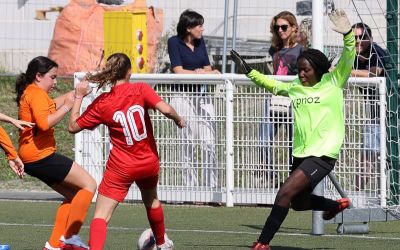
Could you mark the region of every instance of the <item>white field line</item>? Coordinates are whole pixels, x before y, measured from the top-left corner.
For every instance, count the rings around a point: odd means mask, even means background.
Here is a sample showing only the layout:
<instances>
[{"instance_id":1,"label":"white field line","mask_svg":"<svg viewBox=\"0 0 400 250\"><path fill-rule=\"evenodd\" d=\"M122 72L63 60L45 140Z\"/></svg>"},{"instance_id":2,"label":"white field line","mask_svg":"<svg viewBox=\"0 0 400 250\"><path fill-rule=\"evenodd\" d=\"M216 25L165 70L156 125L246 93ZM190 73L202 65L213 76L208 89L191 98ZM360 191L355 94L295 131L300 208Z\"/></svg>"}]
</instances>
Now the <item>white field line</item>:
<instances>
[{"instance_id":1,"label":"white field line","mask_svg":"<svg viewBox=\"0 0 400 250\"><path fill-rule=\"evenodd\" d=\"M198 230L194 229L190 230L182 229L171 229L167 228L166 231L173 232L188 232L210 234L210 233L215 234L215 233L224 234L241 234L258 235L260 232L251 232L235 231L213 230ZM380 237L376 236L358 235L347 235L329 234L325 234L319 237L336 238L347 238L364 239L387 240L399 240L400 242L400 237ZM46 224L39 224L17 223L6 223L0 222L0 226L16 226L16 227L20 226L43 227L51 227L54 225ZM110 230L125 231L143 231L147 228L115 227L106 227ZM310 234L300 233L279 233L278 231L277 235L295 236L297 237L301 236L306 237L314 237ZM83 226L83 228L90 228L87 226Z\"/></svg>"}]
</instances>

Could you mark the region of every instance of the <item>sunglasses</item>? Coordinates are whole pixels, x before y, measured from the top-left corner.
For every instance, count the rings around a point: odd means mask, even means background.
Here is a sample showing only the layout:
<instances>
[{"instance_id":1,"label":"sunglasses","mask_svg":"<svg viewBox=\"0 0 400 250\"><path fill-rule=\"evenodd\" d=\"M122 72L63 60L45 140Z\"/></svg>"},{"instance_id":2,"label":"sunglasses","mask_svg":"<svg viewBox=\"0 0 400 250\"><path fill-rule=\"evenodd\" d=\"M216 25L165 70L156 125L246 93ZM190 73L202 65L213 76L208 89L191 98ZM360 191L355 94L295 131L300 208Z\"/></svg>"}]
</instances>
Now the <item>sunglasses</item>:
<instances>
[{"instance_id":1,"label":"sunglasses","mask_svg":"<svg viewBox=\"0 0 400 250\"><path fill-rule=\"evenodd\" d=\"M281 29L282 29L283 32L286 32L289 26L290 25L284 24L286 25L274 25L273 28L275 31L276 32L280 31L278 30Z\"/></svg>"},{"instance_id":2,"label":"sunglasses","mask_svg":"<svg viewBox=\"0 0 400 250\"><path fill-rule=\"evenodd\" d=\"M361 41L366 40L370 40L370 38L366 35L355 35L355 39L357 40L357 39Z\"/></svg>"}]
</instances>

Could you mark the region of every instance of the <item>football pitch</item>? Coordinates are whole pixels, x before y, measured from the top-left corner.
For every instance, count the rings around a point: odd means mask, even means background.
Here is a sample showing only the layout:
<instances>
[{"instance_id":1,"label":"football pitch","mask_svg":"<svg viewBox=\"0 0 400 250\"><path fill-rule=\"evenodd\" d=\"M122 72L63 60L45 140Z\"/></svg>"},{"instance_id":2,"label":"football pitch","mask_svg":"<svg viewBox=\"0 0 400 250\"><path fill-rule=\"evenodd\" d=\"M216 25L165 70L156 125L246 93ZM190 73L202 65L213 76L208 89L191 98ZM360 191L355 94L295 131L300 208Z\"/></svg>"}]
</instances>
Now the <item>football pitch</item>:
<instances>
[{"instance_id":1,"label":"football pitch","mask_svg":"<svg viewBox=\"0 0 400 250\"><path fill-rule=\"evenodd\" d=\"M165 204L164 209L167 234L174 242L176 250L199 249L248 249L252 243L258 236L271 208L261 207L236 207L232 208L220 207L176 205ZM291 250L312 249L400 249L400 222L376 222L370 223L370 233L365 235L336 235L336 225L325 225L325 236L311 236L311 212L296 212L291 210L285 222L271 243L272 249L277 250L287 249ZM53 221L58 202L19 201L0 200L0 244L9 244L12 250L25 250L42 249L50 234ZM128 250L135 249L137 240L142 231L149 227L147 222L145 210L142 204L121 204L117 209L108 227L106 249ZM83 240L88 240L88 225L93 213L93 204L81 232Z\"/></svg>"}]
</instances>

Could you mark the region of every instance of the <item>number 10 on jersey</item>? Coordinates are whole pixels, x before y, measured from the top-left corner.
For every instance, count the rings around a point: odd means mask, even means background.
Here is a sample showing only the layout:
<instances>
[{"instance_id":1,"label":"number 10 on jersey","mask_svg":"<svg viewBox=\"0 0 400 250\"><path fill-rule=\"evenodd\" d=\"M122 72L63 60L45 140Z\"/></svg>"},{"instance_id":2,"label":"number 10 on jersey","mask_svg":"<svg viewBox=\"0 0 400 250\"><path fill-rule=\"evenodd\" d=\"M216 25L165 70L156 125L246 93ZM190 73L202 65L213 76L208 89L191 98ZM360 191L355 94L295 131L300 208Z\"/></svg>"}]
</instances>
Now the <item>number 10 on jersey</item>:
<instances>
[{"instance_id":1,"label":"number 10 on jersey","mask_svg":"<svg viewBox=\"0 0 400 250\"><path fill-rule=\"evenodd\" d=\"M127 111L125 115L124 112L120 111L116 111L113 116L113 120L116 122L120 123L123 130L127 145L132 145L134 144L134 140L136 141L140 141L146 138L147 136L147 132L145 124L145 120L144 118L145 112L143 108L139 105L132 105ZM137 124L137 122L141 122L142 124L143 131L140 135ZM140 119L140 121L136 121L134 117L135 111Z\"/></svg>"}]
</instances>

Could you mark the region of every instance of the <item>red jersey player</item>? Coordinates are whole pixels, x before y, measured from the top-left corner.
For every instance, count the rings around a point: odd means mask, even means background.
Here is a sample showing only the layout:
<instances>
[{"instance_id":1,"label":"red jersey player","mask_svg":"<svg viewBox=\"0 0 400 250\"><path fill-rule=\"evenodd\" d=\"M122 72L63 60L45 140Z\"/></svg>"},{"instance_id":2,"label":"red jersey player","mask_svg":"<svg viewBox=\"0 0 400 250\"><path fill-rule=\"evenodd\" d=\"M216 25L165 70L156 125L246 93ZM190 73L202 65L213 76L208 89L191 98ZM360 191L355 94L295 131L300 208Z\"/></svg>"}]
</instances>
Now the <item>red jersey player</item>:
<instances>
[{"instance_id":1,"label":"red jersey player","mask_svg":"<svg viewBox=\"0 0 400 250\"><path fill-rule=\"evenodd\" d=\"M118 203L123 201L132 183L136 182L141 192L143 201L146 208L149 222L156 239L157 249L173 249L172 241L164 238L165 230L162 207L157 195L157 187L159 168L159 160L148 109L156 109L175 122L182 129L185 125L185 121L176 112L173 108L162 100L147 83L129 83L131 72L131 61L125 54L115 53L108 58L104 70L94 75L88 74L85 80L78 84L75 95L76 100L73 107L69 121L69 132L75 133L85 129L93 129L100 124L106 125L109 129L112 147L102 181L99 187L94 218L91 223L89 245L91 250L103 249L106 237L106 227ZM109 82L112 86L111 91L100 95L79 118L79 112L82 100L87 93L88 81L98 83L100 88Z\"/></svg>"}]
</instances>

